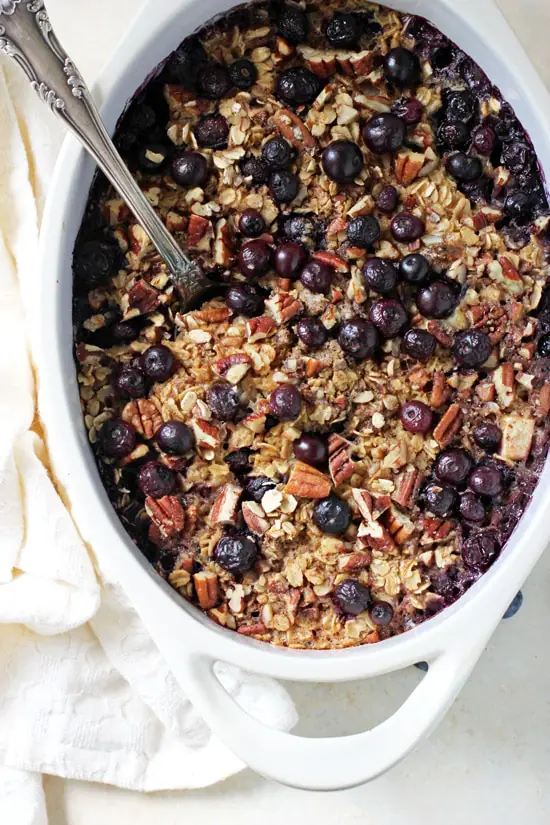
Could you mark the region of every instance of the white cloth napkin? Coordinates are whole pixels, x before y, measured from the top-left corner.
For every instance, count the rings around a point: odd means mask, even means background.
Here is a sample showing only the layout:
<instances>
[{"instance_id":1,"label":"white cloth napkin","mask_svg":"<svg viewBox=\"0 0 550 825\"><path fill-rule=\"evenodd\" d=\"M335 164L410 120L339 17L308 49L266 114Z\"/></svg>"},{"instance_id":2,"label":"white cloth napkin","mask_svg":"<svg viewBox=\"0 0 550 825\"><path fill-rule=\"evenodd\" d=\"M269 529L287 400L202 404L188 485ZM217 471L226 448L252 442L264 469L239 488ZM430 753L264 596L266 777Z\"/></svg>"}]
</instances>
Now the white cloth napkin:
<instances>
[{"instance_id":1,"label":"white cloth napkin","mask_svg":"<svg viewBox=\"0 0 550 825\"><path fill-rule=\"evenodd\" d=\"M37 240L42 201L62 135L62 128L39 102L16 66L2 57L0 68L0 824L5 825L46 825L47 817L41 785L41 773L108 783L145 791L206 786L238 771L244 766L210 733L183 694L117 582L109 575L103 547L93 548L102 574L98 574L50 475L46 451L35 412L35 382L29 348L41 316L36 300ZM225 665L217 672L225 686L242 706L269 726L289 729L297 722L295 709L284 689L270 679L246 674Z\"/></svg>"}]
</instances>

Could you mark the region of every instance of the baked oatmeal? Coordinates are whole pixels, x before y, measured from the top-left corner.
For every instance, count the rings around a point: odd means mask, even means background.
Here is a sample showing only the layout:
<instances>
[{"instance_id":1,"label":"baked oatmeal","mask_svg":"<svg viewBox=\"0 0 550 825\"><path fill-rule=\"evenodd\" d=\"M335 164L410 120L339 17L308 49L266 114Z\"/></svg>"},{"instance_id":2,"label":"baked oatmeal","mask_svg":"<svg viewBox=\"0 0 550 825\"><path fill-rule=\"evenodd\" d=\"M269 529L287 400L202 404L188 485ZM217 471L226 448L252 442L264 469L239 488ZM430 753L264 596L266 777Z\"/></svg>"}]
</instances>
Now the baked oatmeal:
<instances>
[{"instance_id":1,"label":"baked oatmeal","mask_svg":"<svg viewBox=\"0 0 550 825\"><path fill-rule=\"evenodd\" d=\"M473 61L425 20L369 3L315 1L241 6L184 41L133 100L117 128L116 142L148 198L175 237L219 286L201 307L185 313L166 267L120 198L98 177L74 252L76 357L84 420L104 484L126 530L161 576L220 625L256 639L294 648L336 648L376 642L414 627L460 597L496 560L529 502L546 456L550 402L550 216L534 149L510 106Z\"/></svg>"}]
</instances>

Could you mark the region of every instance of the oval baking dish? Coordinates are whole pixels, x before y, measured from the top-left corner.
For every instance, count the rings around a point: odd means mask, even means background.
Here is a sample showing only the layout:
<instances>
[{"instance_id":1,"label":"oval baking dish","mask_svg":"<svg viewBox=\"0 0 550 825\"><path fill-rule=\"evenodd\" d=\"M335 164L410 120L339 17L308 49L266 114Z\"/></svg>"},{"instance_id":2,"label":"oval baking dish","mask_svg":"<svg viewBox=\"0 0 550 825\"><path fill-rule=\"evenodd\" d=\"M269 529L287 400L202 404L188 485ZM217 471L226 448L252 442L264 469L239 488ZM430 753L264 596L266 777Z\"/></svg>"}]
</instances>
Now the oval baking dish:
<instances>
[{"instance_id":1,"label":"oval baking dish","mask_svg":"<svg viewBox=\"0 0 550 825\"><path fill-rule=\"evenodd\" d=\"M226 632L172 591L154 572L126 534L110 504L91 453L82 420L72 358L71 310L72 290L71 256L94 170L92 163L69 137L62 153L50 194L42 231L42 352L49 355L40 365L42 411L56 472L69 497L77 523L90 545L106 547L130 598L185 691L212 728L238 756L258 772L296 787L316 789L339 789L370 780L406 755L439 721L463 685L500 617L545 547L544 517L548 506L550 469L546 465L528 510L496 564L457 603L414 630L375 645L332 651L284 650ZM347 737L310 740L267 729L243 712L221 687L212 670L215 660L226 661L249 670L297 681L341 681L383 674L425 659L431 665L425 678L395 715L371 731ZM494 4L464 2L455 10L449 1L404 0L386 5L426 16L478 62L512 105L533 142L544 171L550 170L550 98ZM161 9L149 2L103 74L97 94L107 126L112 129L127 102L146 77L185 37L206 21L235 4L210 0L198 6L188 0L165 0Z\"/></svg>"}]
</instances>

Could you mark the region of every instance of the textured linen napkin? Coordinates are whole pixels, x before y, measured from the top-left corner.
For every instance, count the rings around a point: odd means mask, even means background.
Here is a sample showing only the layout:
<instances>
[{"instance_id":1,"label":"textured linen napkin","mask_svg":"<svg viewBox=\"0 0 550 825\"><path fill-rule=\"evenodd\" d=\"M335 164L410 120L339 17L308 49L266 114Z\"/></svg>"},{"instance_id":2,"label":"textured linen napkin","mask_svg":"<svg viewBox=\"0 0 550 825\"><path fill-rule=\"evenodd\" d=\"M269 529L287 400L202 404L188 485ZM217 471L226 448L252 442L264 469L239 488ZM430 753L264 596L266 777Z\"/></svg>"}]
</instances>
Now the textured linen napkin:
<instances>
[{"instance_id":1,"label":"textured linen napkin","mask_svg":"<svg viewBox=\"0 0 550 825\"><path fill-rule=\"evenodd\" d=\"M188 702L116 580L109 573L104 548L94 548L98 573L48 472L48 458L35 411L35 389L31 353L41 314L36 297L38 227L44 194L64 130L37 99L18 69L4 57L0 59L0 802L1 825L46 825L47 817L41 783L41 773L108 783L144 791L206 786L238 771L244 766L209 731ZM296 711L286 692L273 680L245 674L233 667L218 665L218 678L242 706L267 725L287 730L296 723Z\"/></svg>"}]
</instances>

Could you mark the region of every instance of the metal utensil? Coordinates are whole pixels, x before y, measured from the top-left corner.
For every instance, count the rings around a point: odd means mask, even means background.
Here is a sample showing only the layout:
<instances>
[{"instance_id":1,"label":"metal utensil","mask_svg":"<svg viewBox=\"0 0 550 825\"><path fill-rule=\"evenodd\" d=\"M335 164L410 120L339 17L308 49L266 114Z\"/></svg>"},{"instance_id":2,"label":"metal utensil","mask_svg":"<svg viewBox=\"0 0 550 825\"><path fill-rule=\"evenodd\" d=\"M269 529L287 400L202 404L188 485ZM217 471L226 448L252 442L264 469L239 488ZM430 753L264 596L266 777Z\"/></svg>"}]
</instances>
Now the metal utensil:
<instances>
[{"instance_id":1,"label":"metal utensil","mask_svg":"<svg viewBox=\"0 0 550 825\"><path fill-rule=\"evenodd\" d=\"M39 97L67 126L92 156L144 229L170 270L172 279L184 304L192 304L213 284L179 246L156 213L134 179L111 140L91 95L80 73L61 45L53 30L43 0L0 0L0 51L14 59L26 73Z\"/></svg>"}]
</instances>

